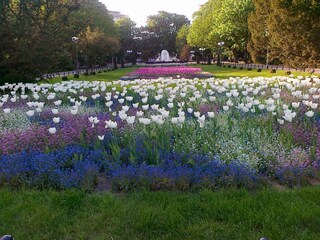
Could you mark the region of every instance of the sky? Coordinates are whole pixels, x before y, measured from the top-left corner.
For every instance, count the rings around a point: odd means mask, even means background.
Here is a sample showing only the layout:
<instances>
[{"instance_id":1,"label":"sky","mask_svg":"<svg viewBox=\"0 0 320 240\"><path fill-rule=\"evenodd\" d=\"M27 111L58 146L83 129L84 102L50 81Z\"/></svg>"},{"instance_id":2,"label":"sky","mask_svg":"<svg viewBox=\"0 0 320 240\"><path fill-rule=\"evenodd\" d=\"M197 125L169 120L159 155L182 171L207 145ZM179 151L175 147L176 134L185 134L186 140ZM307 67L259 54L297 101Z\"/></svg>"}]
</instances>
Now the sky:
<instances>
[{"instance_id":1,"label":"sky","mask_svg":"<svg viewBox=\"0 0 320 240\"><path fill-rule=\"evenodd\" d=\"M192 14L199 9L200 5L208 1L206 0L100 0L100 2L104 3L109 11L118 11L124 14L129 16L133 21L137 23L137 26L145 26L146 24L147 17L151 15L156 15L160 11L165 11L170 13L174 13L186 15L190 21L192 18Z\"/></svg>"}]
</instances>

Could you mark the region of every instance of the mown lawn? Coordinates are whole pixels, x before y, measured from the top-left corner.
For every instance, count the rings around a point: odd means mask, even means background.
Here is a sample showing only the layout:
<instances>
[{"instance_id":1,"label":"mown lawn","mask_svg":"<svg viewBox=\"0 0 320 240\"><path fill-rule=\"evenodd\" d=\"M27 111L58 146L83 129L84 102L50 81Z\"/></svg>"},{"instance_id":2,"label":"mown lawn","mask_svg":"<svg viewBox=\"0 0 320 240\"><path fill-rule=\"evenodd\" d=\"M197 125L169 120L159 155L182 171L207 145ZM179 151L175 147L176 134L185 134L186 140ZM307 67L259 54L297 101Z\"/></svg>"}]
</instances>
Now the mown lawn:
<instances>
[{"instance_id":1,"label":"mown lawn","mask_svg":"<svg viewBox=\"0 0 320 240\"><path fill-rule=\"evenodd\" d=\"M126 195L107 193L87 193L80 191L67 191L63 192L47 191L28 191L24 190L12 191L5 189L0 190L0 235L9 233L14 235L16 239L104 239L217 239L256 240L263 236L276 240L288 239L305 240L320 240L320 186L292 190L286 190L282 191L269 189L260 190L256 192L250 192L246 190L221 190L216 192L204 191L195 193L153 192L139 192Z\"/></svg>"},{"instance_id":2,"label":"mown lawn","mask_svg":"<svg viewBox=\"0 0 320 240\"><path fill-rule=\"evenodd\" d=\"M200 67L204 72L208 72L213 73L214 77L220 79L225 79L231 77L256 77L260 76L264 77L281 76L286 76L286 71L279 70L275 73L270 73L270 69L268 70L264 69L259 73L255 68L250 71L246 69L240 70L238 67L237 69L229 68L219 67L213 64L214 65L191 65L193 66ZM80 74L80 78L76 80L100 81L110 81L119 80L123 76L130 72L135 70L139 67L129 67L131 68L118 69L113 71L98 73L95 75L85 76L82 74ZM57 77L49 80L44 80L40 83L52 83L61 82L61 77ZM295 77L298 76L310 76L310 73L306 72L302 72L292 71ZM67 78L70 80L75 80L72 74Z\"/></svg>"},{"instance_id":3,"label":"mown lawn","mask_svg":"<svg viewBox=\"0 0 320 240\"><path fill-rule=\"evenodd\" d=\"M249 72L245 67L242 71L238 68L236 69L224 67L220 67L215 65L194 65L201 68L202 68L203 71L213 73L213 74L215 78L224 79L231 77L257 77L261 76L264 77L283 76L287 76L286 71L282 70L277 70L277 72L275 73L270 73L270 70L264 69L263 68L261 72L257 72L257 69L253 69ZM298 76L310 76L310 73L306 72L292 71L292 73L295 77Z\"/></svg>"},{"instance_id":4,"label":"mown lawn","mask_svg":"<svg viewBox=\"0 0 320 240\"><path fill-rule=\"evenodd\" d=\"M120 68L116 70L105 72L95 74L97 75L92 75L86 76L82 74L79 75L81 76L77 79L75 79L73 75L69 75L68 78L68 80L79 80L98 81L111 81L118 80L123 76L130 72L134 71L137 68L135 67L131 67L127 68L120 69L122 68ZM42 80L41 83L52 83L61 82L62 78L63 77L57 77L55 78L54 78L46 80Z\"/></svg>"}]
</instances>

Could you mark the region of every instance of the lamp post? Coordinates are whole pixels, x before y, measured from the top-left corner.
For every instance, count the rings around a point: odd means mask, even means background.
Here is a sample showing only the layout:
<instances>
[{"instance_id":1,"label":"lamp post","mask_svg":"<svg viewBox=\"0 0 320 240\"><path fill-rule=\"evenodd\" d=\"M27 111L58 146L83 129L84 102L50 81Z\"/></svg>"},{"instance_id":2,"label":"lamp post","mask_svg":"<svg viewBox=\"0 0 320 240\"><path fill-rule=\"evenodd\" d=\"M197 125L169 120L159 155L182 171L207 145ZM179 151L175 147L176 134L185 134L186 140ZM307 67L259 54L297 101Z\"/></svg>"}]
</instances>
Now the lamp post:
<instances>
[{"instance_id":1,"label":"lamp post","mask_svg":"<svg viewBox=\"0 0 320 240\"><path fill-rule=\"evenodd\" d=\"M77 43L79 42L79 38L74 36L73 38L72 36L72 41L75 45L76 51L76 64L77 74L79 74L79 65L78 52L78 48Z\"/></svg>"},{"instance_id":2,"label":"lamp post","mask_svg":"<svg viewBox=\"0 0 320 240\"><path fill-rule=\"evenodd\" d=\"M266 61L266 67L268 70L269 65L268 67L269 63L269 41L268 36L269 38L269 34L268 30L266 30L265 34L265 38L266 37L268 42L267 43Z\"/></svg>"},{"instance_id":3,"label":"lamp post","mask_svg":"<svg viewBox=\"0 0 320 240\"><path fill-rule=\"evenodd\" d=\"M131 52L132 54L133 50L130 50L130 49L126 51L128 54L129 55L128 59L129 63L130 61L131 57L130 59L131 55Z\"/></svg>"},{"instance_id":4,"label":"lamp post","mask_svg":"<svg viewBox=\"0 0 320 240\"><path fill-rule=\"evenodd\" d=\"M142 61L141 60L141 57L142 53L143 52L139 51L137 53L138 58L138 62Z\"/></svg>"},{"instance_id":5,"label":"lamp post","mask_svg":"<svg viewBox=\"0 0 320 240\"><path fill-rule=\"evenodd\" d=\"M221 50L225 43L223 42L218 42L218 56L217 65L220 66L221 64L221 60L220 56L221 54Z\"/></svg>"},{"instance_id":6,"label":"lamp post","mask_svg":"<svg viewBox=\"0 0 320 240\"><path fill-rule=\"evenodd\" d=\"M201 59L203 62L203 53L205 50L205 48L199 48L199 49L201 52L202 57Z\"/></svg>"}]
</instances>

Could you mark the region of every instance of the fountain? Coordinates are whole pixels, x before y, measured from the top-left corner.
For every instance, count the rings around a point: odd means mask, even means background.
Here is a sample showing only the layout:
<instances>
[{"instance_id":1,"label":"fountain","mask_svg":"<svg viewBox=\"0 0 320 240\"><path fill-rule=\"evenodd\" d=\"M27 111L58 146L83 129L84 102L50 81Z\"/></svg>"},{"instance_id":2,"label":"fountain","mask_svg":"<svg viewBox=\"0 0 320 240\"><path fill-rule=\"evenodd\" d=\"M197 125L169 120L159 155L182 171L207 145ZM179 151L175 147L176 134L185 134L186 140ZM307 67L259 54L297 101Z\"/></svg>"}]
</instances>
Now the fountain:
<instances>
[{"instance_id":1,"label":"fountain","mask_svg":"<svg viewBox=\"0 0 320 240\"><path fill-rule=\"evenodd\" d=\"M160 61L163 62L169 62L173 60L171 59L169 54L167 50L163 50L161 53L160 57Z\"/></svg>"}]
</instances>

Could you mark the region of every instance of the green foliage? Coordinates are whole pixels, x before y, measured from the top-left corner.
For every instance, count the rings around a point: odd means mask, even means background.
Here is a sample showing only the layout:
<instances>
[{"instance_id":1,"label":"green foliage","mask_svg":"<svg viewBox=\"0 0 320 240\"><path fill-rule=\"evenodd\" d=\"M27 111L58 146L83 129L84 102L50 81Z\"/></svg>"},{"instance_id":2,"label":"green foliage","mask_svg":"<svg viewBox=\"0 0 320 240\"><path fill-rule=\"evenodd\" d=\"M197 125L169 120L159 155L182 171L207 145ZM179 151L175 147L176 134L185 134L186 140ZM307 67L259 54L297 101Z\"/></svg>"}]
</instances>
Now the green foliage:
<instances>
[{"instance_id":1,"label":"green foliage","mask_svg":"<svg viewBox=\"0 0 320 240\"><path fill-rule=\"evenodd\" d=\"M181 52L183 48L187 45L187 37L189 33L190 25L188 24L186 24L182 26L177 33L176 40L176 49L179 51L177 52Z\"/></svg>"},{"instance_id":2,"label":"green foliage","mask_svg":"<svg viewBox=\"0 0 320 240\"><path fill-rule=\"evenodd\" d=\"M169 54L177 53L176 50L176 40L177 34L181 27L190 23L186 16L173 13L169 13L164 11L159 11L157 15L153 15L148 17L147 21L147 25L146 29L152 37L152 39L156 44L156 51L159 52L165 49L168 50Z\"/></svg>"},{"instance_id":3,"label":"green foliage","mask_svg":"<svg viewBox=\"0 0 320 240\"><path fill-rule=\"evenodd\" d=\"M252 59L255 63L261 63L265 64L266 62L267 49L269 45L269 32L267 22L271 12L270 0L253 0L254 6L254 11L250 13L248 20L248 27L251 34L250 37L247 48L251 55Z\"/></svg>"},{"instance_id":4,"label":"green foliage","mask_svg":"<svg viewBox=\"0 0 320 240\"><path fill-rule=\"evenodd\" d=\"M78 1L53 1L41 0L37 1L25 0L17 1L12 0L8 1L1 1L0 6L0 68L6 71L0 71L0 78L5 78L7 81L14 82L22 80L25 82L41 76L44 73L56 70L61 62L68 58L68 44L66 41L72 33L72 29L69 24L70 15L80 7Z\"/></svg>"},{"instance_id":5,"label":"green foliage","mask_svg":"<svg viewBox=\"0 0 320 240\"><path fill-rule=\"evenodd\" d=\"M310 0L298 0L294 1L278 0L254 0L255 11L249 16L249 29L251 33L251 39L248 48L254 61L260 63L265 62L267 53L267 47L270 47L269 55L270 61L279 61L284 64L291 67L303 69L310 68L315 68L320 66L320 43L318 40L320 33L320 6L318 1Z\"/></svg>"},{"instance_id":6,"label":"green foliage","mask_svg":"<svg viewBox=\"0 0 320 240\"><path fill-rule=\"evenodd\" d=\"M99 59L105 58L106 54L111 54L118 51L118 46L117 31L110 15L104 5L97 0L52 1L44 0L21 0L19 1L9 0L0 2L0 78L2 82L27 82L41 77L43 74L60 70L72 69L72 63L78 50L71 40L72 36L82 36L86 34L88 28L96 30L104 34L104 38L103 51L99 50L105 54ZM98 46L88 45L90 53L96 52ZM86 58L81 50L78 58L82 60ZM97 63L92 54L88 57L91 62Z\"/></svg>"},{"instance_id":7,"label":"green foliage","mask_svg":"<svg viewBox=\"0 0 320 240\"><path fill-rule=\"evenodd\" d=\"M116 195L109 193L87 193L80 191L67 191L63 192L45 191L12 191L4 189L0 190L0 216L2 220L0 227L0 233L12 233L16 239L157 239L234 239L242 240L259 239L264 236L270 239L287 239L289 235L291 240L316 240L320 238L319 227L319 198L320 190L318 186L293 190L261 190L254 192L243 190L223 190L215 192L205 190L194 193L154 192L138 192L127 195ZM104 183L101 188L107 187L108 183Z\"/></svg>"},{"instance_id":8,"label":"green foliage","mask_svg":"<svg viewBox=\"0 0 320 240\"><path fill-rule=\"evenodd\" d=\"M234 60L237 61L237 55L239 51L245 51L247 42L249 38L249 34L247 20L249 14L253 8L252 0L226 0L220 1L214 0L210 0L201 7L199 11L194 14L195 18L190 30L190 34L188 36L188 43L192 46L199 46L209 48L217 53L219 49L217 50L218 42L222 41L225 43L225 47L231 51L234 57Z\"/></svg>"}]
</instances>

